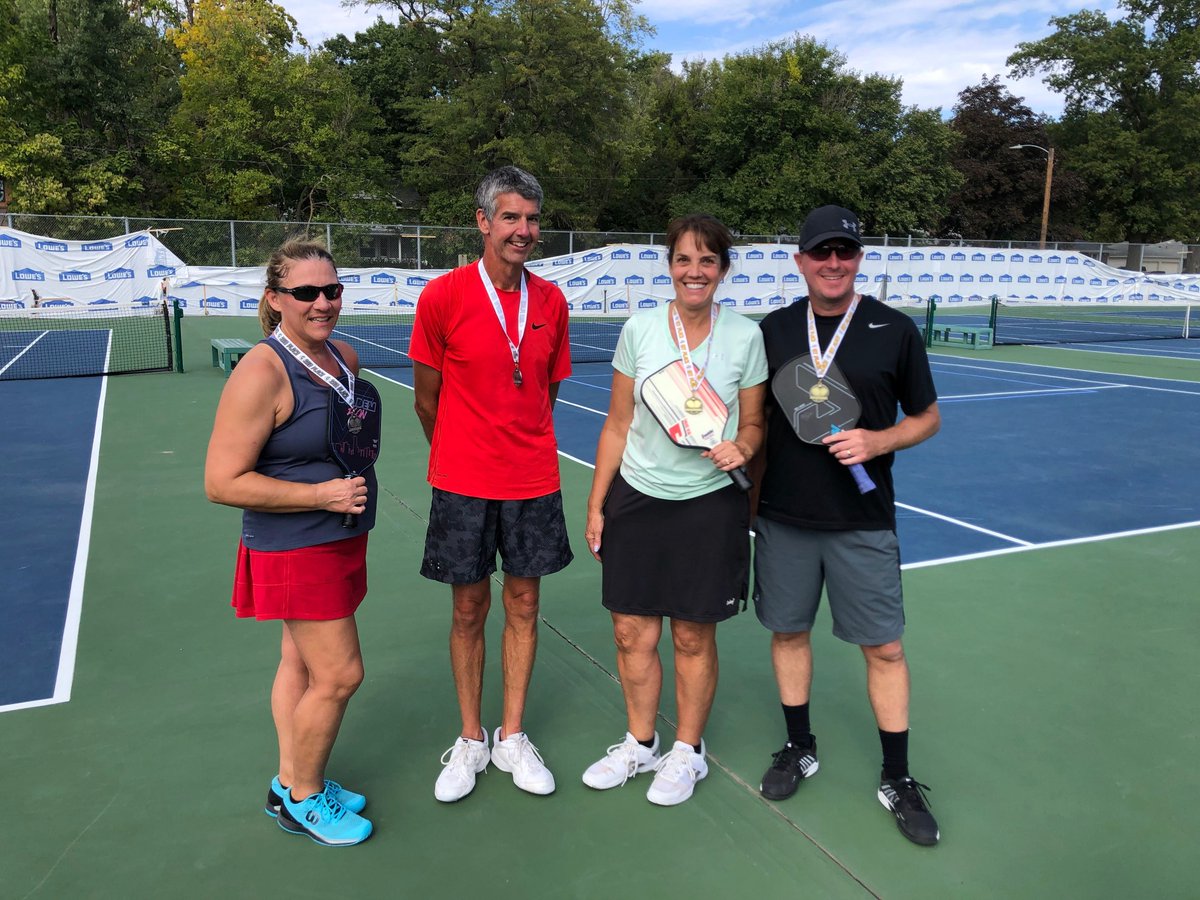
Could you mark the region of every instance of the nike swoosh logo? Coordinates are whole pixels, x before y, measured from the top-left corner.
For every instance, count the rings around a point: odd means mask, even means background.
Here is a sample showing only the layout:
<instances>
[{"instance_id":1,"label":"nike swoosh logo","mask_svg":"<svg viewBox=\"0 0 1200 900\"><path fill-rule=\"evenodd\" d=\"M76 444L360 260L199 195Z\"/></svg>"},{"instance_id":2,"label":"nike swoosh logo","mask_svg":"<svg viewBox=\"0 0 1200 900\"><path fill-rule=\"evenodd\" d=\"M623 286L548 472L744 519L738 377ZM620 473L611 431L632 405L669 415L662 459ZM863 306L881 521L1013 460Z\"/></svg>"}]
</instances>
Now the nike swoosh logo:
<instances>
[{"instance_id":1,"label":"nike swoosh logo","mask_svg":"<svg viewBox=\"0 0 1200 900\"><path fill-rule=\"evenodd\" d=\"M875 329L885 327L891 323L869 323L868 326L871 329Z\"/></svg>"},{"instance_id":2,"label":"nike swoosh logo","mask_svg":"<svg viewBox=\"0 0 1200 900\"><path fill-rule=\"evenodd\" d=\"M531 326L533 330L536 330L541 328L545 326L546 323L543 323L539 324L532 324Z\"/></svg>"}]
</instances>

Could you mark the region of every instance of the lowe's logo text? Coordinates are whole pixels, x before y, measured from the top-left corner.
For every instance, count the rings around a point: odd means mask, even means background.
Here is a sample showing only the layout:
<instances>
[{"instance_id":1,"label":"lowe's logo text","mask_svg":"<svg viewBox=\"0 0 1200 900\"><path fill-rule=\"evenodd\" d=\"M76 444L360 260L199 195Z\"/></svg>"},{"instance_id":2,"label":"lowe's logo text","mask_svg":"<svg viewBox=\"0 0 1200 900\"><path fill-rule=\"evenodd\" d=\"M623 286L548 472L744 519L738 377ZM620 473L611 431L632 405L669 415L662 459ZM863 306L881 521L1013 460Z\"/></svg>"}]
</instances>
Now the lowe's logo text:
<instances>
[{"instance_id":1,"label":"lowe's logo text","mask_svg":"<svg viewBox=\"0 0 1200 900\"><path fill-rule=\"evenodd\" d=\"M76 270L65 271L59 274L58 278L60 282L87 282L91 280L91 274L87 272Z\"/></svg>"},{"instance_id":2,"label":"lowe's logo text","mask_svg":"<svg viewBox=\"0 0 1200 900\"><path fill-rule=\"evenodd\" d=\"M131 238L124 242L124 246L127 248L144 247L149 246L149 237L142 235L137 237Z\"/></svg>"},{"instance_id":3,"label":"lowe's logo text","mask_svg":"<svg viewBox=\"0 0 1200 900\"><path fill-rule=\"evenodd\" d=\"M84 252L105 252L113 250L112 242L104 241L98 242L86 243L81 246L81 250Z\"/></svg>"},{"instance_id":4,"label":"lowe's logo text","mask_svg":"<svg viewBox=\"0 0 1200 900\"><path fill-rule=\"evenodd\" d=\"M156 265L147 270L148 277L153 278L160 278L174 275L176 271L175 267L164 265Z\"/></svg>"},{"instance_id":5,"label":"lowe's logo text","mask_svg":"<svg viewBox=\"0 0 1200 900\"><path fill-rule=\"evenodd\" d=\"M55 241L39 241L35 243L35 249L51 252L68 252L68 247L66 243Z\"/></svg>"},{"instance_id":6,"label":"lowe's logo text","mask_svg":"<svg viewBox=\"0 0 1200 900\"><path fill-rule=\"evenodd\" d=\"M119 268L105 272L104 277L105 281L132 279L134 278L134 273L132 269L124 268Z\"/></svg>"},{"instance_id":7,"label":"lowe's logo text","mask_svg":"<svg viewBox=\"0 0 1200 900\"><path fill-rule=\"evenodd\" d=\"M12 270L12 277L14 281L38 281L40 282L45 280L45 273L39 270L29 268Z\"/></svg>"}]
</instances>

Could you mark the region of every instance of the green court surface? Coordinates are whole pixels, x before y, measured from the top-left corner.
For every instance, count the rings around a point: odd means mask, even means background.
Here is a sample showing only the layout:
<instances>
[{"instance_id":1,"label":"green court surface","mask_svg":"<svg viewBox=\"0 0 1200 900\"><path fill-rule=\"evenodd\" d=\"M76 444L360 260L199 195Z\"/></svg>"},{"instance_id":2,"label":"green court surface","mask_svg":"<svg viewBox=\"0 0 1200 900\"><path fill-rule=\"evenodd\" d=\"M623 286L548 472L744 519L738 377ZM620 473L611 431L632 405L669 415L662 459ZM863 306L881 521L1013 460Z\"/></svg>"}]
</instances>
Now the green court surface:
<instances>
[{"instance_id":1,"label":"green court surface","mask_svg":"<svg viewBox=\"0 0 1200 900\"><path fill-rule=\"evenodd\" d=\"M579 776L625 729L608 616L599 603L599 566L582 552L583 507L592 472L564 458L564 496L579 558L564 572L545 580L539 652L525 725L559 782L552 797L527 796L492 766L465 800L446 806L432 797L440 756L457 734L458 720L447 654L449 590L417 576L428 504L424 443L407 390L377 378L386 408L379 519L371 538L370 593L359 614L368 677L351 704L329 775L368 795L376 833L361 847L334 850L283 833L261 810L275 761L267 691L276 665L279 626L236 621L228 605L239 513L205 502L202 463L223 373L207 364L210 337L254 336L251 320L187 320L184 327L188 373L110 378L74 688L70 703L0 714L5 801L0 836L0 898L483 897L569 898L1018 897L1195 897L1197 880L1187 859L1200 835L1196 649L1200 625L1195 603L1200 536L1194 528L917 568L906 573L907 649L914 679L912 774L929 785L942 843L925 849L906 842L876 799L879 750L859 652L831 638L827 615L817 624L813 717L821 754L821 772L784 803L766 803L757 793L759 777L784 738L765 632L749 612L720 627L721 683L707 733L711 773L684 805L662 810L645 801L646 776L603 794L584 787ZM1003 348L994 357L1195 377L1198 364L1095 355L1082 362L1064 351ZM499 614L490 623L484 722L499 721ZM668 682L663 714L674 711Z\"/></svg>"}]
</instances>

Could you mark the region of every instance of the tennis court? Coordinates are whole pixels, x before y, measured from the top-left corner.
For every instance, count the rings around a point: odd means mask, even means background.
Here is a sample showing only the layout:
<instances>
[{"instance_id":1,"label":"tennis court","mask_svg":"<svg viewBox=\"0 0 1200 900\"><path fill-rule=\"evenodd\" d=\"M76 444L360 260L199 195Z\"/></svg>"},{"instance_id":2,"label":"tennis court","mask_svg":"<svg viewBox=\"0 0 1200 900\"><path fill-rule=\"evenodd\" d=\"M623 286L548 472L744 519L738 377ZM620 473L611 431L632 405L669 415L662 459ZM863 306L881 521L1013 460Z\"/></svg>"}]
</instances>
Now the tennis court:
<instances>
[{"instance_id":1,"label":"tennis court","mask_svg":"<svg viewBox=\"0 0 1200 900\"><path fill-rule=\"evenodd\" d=\"M813 714L822 770L789 801L771 805L755 789L783 734L764 631L749 613L721 626L721 684L707 734L711 771L690 802L670 810L647 804L641 779L613 792L591 792L578 777L624 730L609 618L599 605L599 566L581 553L583 512L609 375L604 363L579 363L556 408L566 505L579 558L545 583L541 640L526 724L559 782L553 797L527 796L493 768L463 802L444 806L431 796L439 756L455 735L457 715L446 650L448 591L417 576L428 504L424 444L403 369L381 369L374 378L386 407L379 518L371 543L371 592L359 615L368 677L350 708L330 774L369 795L376 834L362 847L335 852L285 834L259 810L275 753L266 695L277 657L276 627L234 621L227 605L239 513L207 504L200 479L211 416L225 379L207 361L210 338L255 335L253 319L200 319L184 322L186 374L92 379L0 383L0 406L9 419L30 425L5 432L4 508L12 511L1 556L6 650L41 642L43 653L5 669L0 734L10 812L0 847L1 896L25 897L394 896L521 895L531 897L786 897L1195 896L1188 858L1199 829L1194 649L1200 634L1194 603L1200 547L1200 364L1191 341L1129 342L1123 352L1021 347L933 353L944 423L936 439L899 456L897 483L913 677L912 773L927 784L944 840L933 850L909 845L875 799L879 753L859 654L830 637L827 615L817 626ZM70 702L31 707L12 702L33 670L44 672L55 631L12 630L13 609L57 602L85 521L90 525ZM499 616L491 617L484 721L497 722ZM94 492L87 472L101 414ZM663 714L674 712L668 675Z\"/></svg>"}]
</instances>

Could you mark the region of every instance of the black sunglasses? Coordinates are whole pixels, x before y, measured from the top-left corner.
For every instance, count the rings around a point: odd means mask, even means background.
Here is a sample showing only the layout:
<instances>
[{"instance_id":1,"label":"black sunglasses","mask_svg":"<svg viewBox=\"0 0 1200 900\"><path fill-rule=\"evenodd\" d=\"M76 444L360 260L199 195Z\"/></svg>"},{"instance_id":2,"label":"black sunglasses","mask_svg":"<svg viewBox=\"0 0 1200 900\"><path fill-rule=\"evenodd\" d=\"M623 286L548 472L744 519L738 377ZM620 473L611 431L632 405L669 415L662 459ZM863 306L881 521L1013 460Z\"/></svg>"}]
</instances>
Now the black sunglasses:
<instances>
[{"instance_id":1,"label":"black sunglasses","mask_svg":"<svg viewBox=\"0 0 1200 900\"><path fill-rule=\"evenodd\" d=\"M344 285L340 283L333 283L322 286L306 285L291 288L281 287L272 288L274 291L287 294L302 302L312 302L316 300L319 294L323 293L328 300L333 301L338 299L342 296Z\"/></svg>"},{"instance_id":2,"label":"black sunglasses","mask_svg":"<svg viewBox=\"0 0 1200 900\"><path fill-rule=\"evenodd\" d=\"M849 261L857 257L861 251L861 247L855 245L837 244L824 244L803 252L817 261L826 261L835 252L839 260Z\"/></svg>"}]
</instances>

